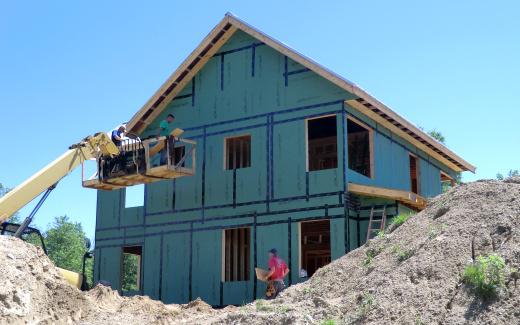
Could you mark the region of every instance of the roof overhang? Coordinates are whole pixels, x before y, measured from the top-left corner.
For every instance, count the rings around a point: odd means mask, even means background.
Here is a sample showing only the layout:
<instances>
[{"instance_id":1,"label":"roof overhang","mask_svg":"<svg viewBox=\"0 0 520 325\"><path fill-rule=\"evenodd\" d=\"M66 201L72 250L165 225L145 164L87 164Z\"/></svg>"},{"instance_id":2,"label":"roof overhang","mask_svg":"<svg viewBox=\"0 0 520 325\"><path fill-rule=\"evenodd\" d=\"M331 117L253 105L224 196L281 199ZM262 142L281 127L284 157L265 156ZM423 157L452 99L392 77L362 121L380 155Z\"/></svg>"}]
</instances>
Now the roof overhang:
<instances>
[{"instance_id":1,"label":"roof overhang","mask_svg":"<svg viewBox=\"0 0 520 325\"><path fill-rule=\"evenodd\" d=\"M346 103L366 115L383 124L392 131L406 139L446 165L456 171L468 171L475 172L476 168L443 145L409 122L385 105L351 82L289 47L285 44L267 35L231 14L227 13L220 23L207 35L195 50L191 53L158 90L132 118L127 126L130 132L140 133L157 117L171 100L177 95L205 64L222 46L234 33L238 29L248 34L309 69L343 89L355 95L358 99L346 101Z\"/></svg>"}]
</instances>

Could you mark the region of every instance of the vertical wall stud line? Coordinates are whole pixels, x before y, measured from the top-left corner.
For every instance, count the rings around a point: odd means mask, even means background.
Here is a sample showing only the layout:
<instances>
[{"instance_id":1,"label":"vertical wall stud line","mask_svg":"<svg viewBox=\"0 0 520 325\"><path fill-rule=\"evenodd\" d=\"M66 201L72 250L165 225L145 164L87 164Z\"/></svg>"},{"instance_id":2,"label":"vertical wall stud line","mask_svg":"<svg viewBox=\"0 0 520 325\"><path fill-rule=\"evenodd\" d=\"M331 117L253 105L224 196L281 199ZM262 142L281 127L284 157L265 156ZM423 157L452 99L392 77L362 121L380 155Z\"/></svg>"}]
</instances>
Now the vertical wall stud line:
<instances>
[{"instance_id":1,"label":"vertical wall stud line","mask_svg":"<svg viewBox=\"0 0 520 325\"><path fill-rule=\"evenodd\" d=\"M270 195L270 169L269 148L269 144L270 130L269 125L270 117L271 116L267 115L266 128L266 209L268 213L270 210L270 201L269 203Z\"/></svg>"},{"instance_id":2,"label":"vertical wall stud line","mask_svg":"<svg viewBox=\"0 0 520 325\"><path fill-rule=\"evenodd\" d=\"M220 66L220 78L221 76L220 85L221 91L223 91L224 87L224 54L221 55Z\"/></svg>"},{"instance_id":3,"label":"vertical wall stud line","mask_svg":"<svg viewBox=\"0 0 520 325\"><path fill-rule=\"evenodd\" d=\"M236 180L237 172L235 167L233 170L233 208L236 208L237 198L236 184Z\"/></svg>"},{"instance_id":4,"label":"vertical wall stud line","mask_svg":"<svg viewBox=\"0 0 520 325\"><path fill-rule=\"evenodd\" d=\"M100 281L102 279L101 274L101 268L102 254L102 249L100 248L98 248L98 253L99 254L95 255L95 259L99 260L98 261L97 265L98 269L97 276L98 276L97 281Z\"/></svg>"},{"instance_id":5,"label":"vertical wall stud line","mask_svg":"<svg viewBox=\"0 0 520 325\"><path fill-rule=\"evenodd\" d=\"M192 92L191 96L192 102L192 107L196 106L195 105L195 80L196 76L195 75L192 79Z\"/></svg>"},{"instance_id":6,"label":"vertical wall stud line","mask_svg":"<svg viewBox=\"0 0 520 325\"><path fill-rule=\"evenodd\" d=\"M145 246L146 248L145 240L142 241L144 241L141 248L141 254L142 254L140 263L141 271L141 277L140 281L141 285L140 290L140 294L143 295L144 293L144 285L145 285L144 281L145 277L145 273L147 269L144 262L146 257L146 251Z\"/></svg>"},{"instance_id":7,"label":"vertical wall stud line","mask_svg":"<svg viewBox=\"0 0 520 325\"><path fill-rule=\"evenodd\" d=\"M205 219L205 179L206 159L206 153L207 133L207 129L208 128L204 127L203 132L203 147L202 168L202 173L201 178L202 178L201 199L201 211L202 223L204 223Z\"/></svg>"},{"instance_id":8,"label":"vertical wall stud line","mask_svg":"<svg viewBox=\"0 0 520 325\"><path fill-rule=\"evenodd\" d=\"M124 198L125 200L127 196L123 194L124 191L126 195L126 188L123 190L119 190L119 197L120 195L119 201L118 218L118 228L120 231L121 227L121 217L122 211L125 207L126 202L123 202Z\"/></svg>"},{"instance_id":9,"label":"vertical wall stud line","mask_svg":"<svg viewBox=\"0 0 520 325\"><path fill-rule=\"evenodd\" d=\"M346 115L344 102L342 102L342 112L341 116L342 120L342 161L343 183L344 191L348 193L347 174L347 158L348 144L346 124Z\"/></svg>"},{"instance_id":10,"label":"vertical wall stud line","mask_svg":"<svg viewBox=\"0 0 520 325\"><path fill-rule=\"evenodd\" d=\"M144 221L146 214L147 216L147 210L148 203L147 205L148 191L148 184L144 184L144 195L143 212L143 223L144 225Z\"/></svg>"},{"instance_id":11,"label":"vertical wall stud line","mask_svg":"<svg viewBox=\"0 0 520 325\"><path fill-rule=\"evenodd\" d=\"M164 236L165 235L161 234L160 239L160 254L159 273L159 293L158 291L159 300L162 300L162 294L163 274L163 250Z\"/></svg>"},{"instance_id":12,"label":"vertical wall stud line","mask_svg":"<svg viewBox=\"0 0 520 325\"><path fill-rule=\"evenodd\" d=\"M290 216L288 219L288 258L289 268L293 270L292 265L292 219ZM290 273L288 280L288 284L289 286L292 285L292 276Z\"/></svg>"},{"instance_id":13,"label":"vertical wall stud line","mask_svg":"<svg viewBox=\"0 0 520 325\"><path fill-rule=\"evenodd\" d=\"M361 245L360 227L360 221L361 215L360 217L360 212L357 212L356 217L357 236L357 244L359 248Z\"/></svg>"},{"instance_id":14,"label":"vertical wall stud line","mask_svg":"<svg viewBox=\"0 0 520 325\"><path fill-rule=\"evenodd\" d=\"M345 224L344 225L344 237L345 253L348 253L350 250L350 221L350 216L349 205L350 201L347 192L345 192L344 205Z\"/></svg>"},{"instance_id":15,"label":"vertical wall stud line","mask_svg":"<svg viewBox=\"0 0 520 325\"><path fill-rule=\"evenodd\" d=\"M270 188L270 192L271 190L270 196L271 200L274 199L274 157L273 159L274 153L274 140L273 142L274 134L274 126L273 121L274 123L274 117L272 113L270 115L270 120L269 124L270 130L270 143L269 147L270 151L270 162L269 160L270 166L270 183L271 181Z\"/></svg>"},{"instance_id":16,"label":"vertical wall stud line","mask_svg":"<svg viewBox=\"0 0 520 325\"><path fill-rule=\"evenodd\" d=\"M173 191L172 192L172 212L174 212L176 208L175 209L176 203L176 179L173 179L172 182Z\"/></svg>"},{"instance_id":17,"label":"vertical wall stud line","mask_svg":"<svg viewBox=\"0 0 520 325\"><path fill-rule=\"evenodd\" d=\"M305 176L306 178L305 177L306 185L306 200L308 203L309 199L310 192L309 187L309 172L307 171Z\"/></svg>"},{"instance_id":18,"label":"vertical wall stud line","mask_svg":"<svg viewBox=\"0 0 520 325\"><path fill-rule=\"evenodd\" d=\"M256 269L258 264L257 257L257 213L255 210L253 217L253 257L254 269ZM257 278L258 277L254 276L253 285L254 300L258 299L257 298Z\"/></svg>"},{"instance_id":19,"label":"vertical wall stud line","mask_svg":"<svg viewBox=\"0 0 520 325\"><path fill-rule=\"evenodd\" d=\"M220 307L224 306L223 299L223 282L221 279L220 284L220 288L219 305Z\"/></svg>"},{"instance_id":20,"label":"vertical wall stud line","mask_svg":"<svg viewBox=\"0 0 520 325\"><path fill-rule=\"evenodd\" d=\"M284 56L284 82L286 88L288 85L288 57L286 56Z\"/></svg>"},{"instance_id":21,"label":"vertical wall stud line","mask_svg":"<svg viewBox=\"0 0 520 325\"><path fill-rule=\"evenodd\" d=\"M251 76L254 77L255 75L255 65L256 47L256 43L253 43L252 46L252 59L251 72Z\"/></svg>"},{"instance_id":22,"label":"vertical wall stud line","mask_svg":"<svg viewBox=\"0 0 520 325\"><path fill-rule=\"evenodd\" d=\"M189 248L189 293L188 295L189 301L192 301L192 283L193 273L192 275L193 269L193 222L190 223L189 243L190 247Z\"/></svg>"}]
</instances>

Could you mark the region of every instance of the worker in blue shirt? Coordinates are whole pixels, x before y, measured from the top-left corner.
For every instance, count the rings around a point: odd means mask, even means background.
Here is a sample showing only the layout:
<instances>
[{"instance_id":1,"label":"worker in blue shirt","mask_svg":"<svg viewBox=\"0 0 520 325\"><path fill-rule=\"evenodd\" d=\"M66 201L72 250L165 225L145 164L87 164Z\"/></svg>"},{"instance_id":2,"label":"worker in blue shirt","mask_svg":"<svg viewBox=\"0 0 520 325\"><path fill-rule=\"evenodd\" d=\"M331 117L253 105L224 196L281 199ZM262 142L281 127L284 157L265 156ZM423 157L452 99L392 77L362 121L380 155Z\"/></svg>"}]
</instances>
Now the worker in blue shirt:
<instances>
[{"instance_id":1,"label":"worker in blue shirt","mask_svg":"<svg viewBox=\"0 0 520 325\"><path fill-rule=\"evenodd\" d=\"M118 129L113 130L111 134L111 138L114 144L119 147L121 146L123 139L125 131L126 133L126 129L125 125L122 125L117 128Z\"/></svg>"},{"instance_id":2,"label":"worker in blue shirt","mask_svg":"<svg viewBox=\"0 0 520 325\"><path fill-rule=\"evenodd\" d=\"M168 114L165 120L162 120L159 125L158 131L156 137L158 138L162 136L164 136L168 139L166 140L169 141L170 129L170 125L175 119L174 115L172 114ZM165 146L160 152L160 165L165 165L167 162L167 147L165 144ZM170 144L171 150L173 150L173 144Z\"/></svg>"}]
</instances>

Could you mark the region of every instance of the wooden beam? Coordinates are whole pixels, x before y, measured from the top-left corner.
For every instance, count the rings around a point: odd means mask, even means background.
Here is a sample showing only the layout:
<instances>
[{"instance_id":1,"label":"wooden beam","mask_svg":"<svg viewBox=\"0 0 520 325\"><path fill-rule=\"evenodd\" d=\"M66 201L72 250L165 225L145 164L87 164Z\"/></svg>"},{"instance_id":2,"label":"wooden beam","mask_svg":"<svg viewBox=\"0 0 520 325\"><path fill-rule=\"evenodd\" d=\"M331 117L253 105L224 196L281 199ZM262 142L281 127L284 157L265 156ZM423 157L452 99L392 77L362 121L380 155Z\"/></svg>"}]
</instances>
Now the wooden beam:
<instances>
[{"instance_id":1,"label":"wooden beam","mask_svg":"<svg viewBox=\"0 0 520 325\"><path fill-rule=\"evenodd\" d=\"M426 200L421 196L411 192L399 190L378 187L358 184L350 183L348 185L348 191L355 194L369 196L373 196L377 197L386 198L399 201L409 204L421 210L426 207Z\"/></svg>"}]
</instances>

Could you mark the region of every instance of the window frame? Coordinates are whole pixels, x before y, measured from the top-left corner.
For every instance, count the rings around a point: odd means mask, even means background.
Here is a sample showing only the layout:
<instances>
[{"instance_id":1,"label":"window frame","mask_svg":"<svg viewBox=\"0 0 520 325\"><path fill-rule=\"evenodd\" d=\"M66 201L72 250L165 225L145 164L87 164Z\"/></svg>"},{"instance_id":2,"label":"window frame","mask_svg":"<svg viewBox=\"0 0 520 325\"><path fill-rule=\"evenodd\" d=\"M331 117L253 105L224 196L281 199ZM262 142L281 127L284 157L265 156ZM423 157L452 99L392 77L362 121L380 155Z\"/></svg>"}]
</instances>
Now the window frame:
<instances>
[{"instance_id":1,"label":"window frame","mask_svg":"<svg viewBox=\"0 0 520 325\"><path fill-rule=\"evenodd\" d=\"M375 179L375 161L374 138L374 129L366 123L355 117L348 115L346 117L345 129L346 137L345 149L347 152L346 166L348 170L349 170L370 179ZM348 119L352 122L357 124L369 132L369 139L370 171L370 175L368 176L357 172L357 171L350 169L349 164L348 141Z\"/></svg>"},{"instance_id":2,"label":"window frame","mask_svg":"<svg viewBox=\"0 0 520 325\"><path fill-rule=\"evenodd\" d=\"M223 170L230 170L250 168L252 167L252 135L249 133L244 133L246 134L235 135L224 137L223 152ZM233 168L228 168L228 161L227 157L228 151L227 153L228 147L228 140L238 138L242 138L244 137L249 137L249 166L245 167Z\"/></svg>"},{"instance_id":3,"label":"window frame","mask_svg":"<svg viewBox=\"0 0 520 325\"><path fill-rule=\"evenodd\" d=\"M305 133L304 138L305 136L305 150L306 168L306 172L315 172L321 171L325 170L336 169L339 167L339 154L338 150L339 138L337 127L337 114L324 114L326 115L322 115L305 119L304 129ZM336 152L337 164L336 168L332 168L313 170L311 171L309 162L310 158L309 153L309 131L308 122L312 120L320 119L329 117L333 117L332 116L336 117Z\"/></svg>"},{"instance_id":4,"label":"window frame","mask_svg":"<svg viewBox=\"0 0 520 325\"><path fill-rule=\"evenodd\" d=\"M408 153L409 161L410 163L410 158L412 158L416 160L416 168L417 188L417 193L413 192L413 188L411 176L411 167L409 163L408 173L410 176L410 192L413 193L417 195L421 195L421 190L420 171L420 157L417 155L410 152Z\"/></svg>"},{"instance_id":5,"label":"window frame","mask_svg":"<svg viewBox=\"0 0 520 325\"><path fill-rule=\"evenodd\" d=\"M251 261L252 253L251 255L252 245L252 240L253 232L252 228L247 226L243 227L239 225L238 227L224 228L221 233L222 240L221 241L221 280L223 283L246 282L251 280ZM245 279L237 280L229 279L231 280L226 280L226 231L236 230L239 229L246 229L246 236L248 232L248 246L246 252L248 256L247 260L247 264L245 264Z\"/></svg>"},{"instance_id":6,"label":"window frame","mask_svg":"<svg viewBox=\"0 0 520 325\"><path fill-rule=\"evenodd\" d=\"M298 240L298 264L297 277L300 278L300 273L302 269L303 265L303 260L302 229L302 224L305 223L319 222L328 221L329 233L330 240L329 245L329 249L331 256L331 264L332 262L332 223L332 219L328 218L325 218L321 219L306 221L301 221L297 222Z\"/></svg>"}]
</instances>

